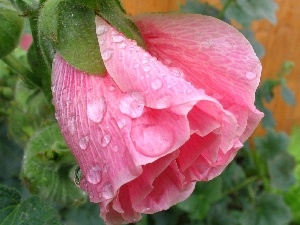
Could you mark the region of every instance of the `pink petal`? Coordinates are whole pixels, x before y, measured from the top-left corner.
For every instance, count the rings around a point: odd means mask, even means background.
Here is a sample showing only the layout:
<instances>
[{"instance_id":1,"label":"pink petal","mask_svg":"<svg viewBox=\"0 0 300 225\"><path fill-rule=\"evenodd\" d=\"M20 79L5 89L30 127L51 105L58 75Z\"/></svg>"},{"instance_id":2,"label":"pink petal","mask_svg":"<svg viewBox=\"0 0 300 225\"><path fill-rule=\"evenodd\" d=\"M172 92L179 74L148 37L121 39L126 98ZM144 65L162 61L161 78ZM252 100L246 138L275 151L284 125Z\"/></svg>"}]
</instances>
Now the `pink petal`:
<instances>
[{"instance_id":1,"label":"pink petal","mask_svg":"<svg viewBox=\"0 0 300 225\"><path fill-rule=\"evenodd\" d=\"M173 153L162 158L151 164L149 164L143 167L143 173L139 177L120 188L118 195L113 204L104 210L103 204L99 207L103 210L103 217L108 221L112 221L112 224L117 224L122 222L122 219L128 223L131 222L135 222L141 218L141 213L147 214L167 209L171 206L186 199L190 195L194 188L195 184L194 182L190 183L186 182L184 175L180 172L174 159L177 155L173 154ZM120 213L121 217L116 216L116 212Z\"/></svg>"},{"instance_id":2,"label":"pink petal","mask_svg":"<svg viewBox=\"0 0 300 225\"><path fill-rule=\"evenodd\" d=\"M81 187L89 192L91 201L95 202L104 201L111 199L115 196L118 189L125 183L130 181L142 173L142 167L136 165L130 151L134 151L134 145L131 140L130 135L132 120L120 112L117 102L125 96L110 77L91 76L77 70L70 66L60 57L56 55L53 66L52 83L53 101L56 111L56 117L61 128L65 140L75 156L84 176L81 182Z\"/></svg>"},{"instance_id":3,"label":"pink petal","mask_svg":"<svg viewBox=\"0 0 300 225\"><path fill-rule=\"evenodd\" d=\"M146 43L149 52L170 67L173 66L181 69L186 76L185 79L189 81L198 88L204 89L207 94L217 99L224 107L235 115L239 125L239 135L241 141L245 141L253 131L263 116L263 114L255 109L254 105L255 91L259 82L261 71L261 65L250 44L244 37L244 36L231 26L215 18L201 15L175 14L149 14L136 17L135 21ZM234 110L230 109L234 106Z\"/></svg>"},{"instance_id":4,"label":"pink petal","mask_svg":"<svg viewBox=\"0 0 300 225\"><path fill-rule=\"evenodd\" d=\"M22 49L27 51L29 48L33 40L32 36L29 34L25 34L21 37L20 46Z\"/></svg>"},{"instance_id":5,"label":"pink petal","mask_svg":"<svg viewBox=\"0 0 300 225\"><path fill-rule=\"evenodd\" d=\"M89 193L91 201L99 203L102 216L108 224L119 224L125 222L135 222L141 218L141 213L152 213L166 209L189 196L194 188L194 181L209 180L220 174L233 158L245 139L252 133L262 115L253 105L255 89L259 80L260 66L251 48L239 33L225 24L209 17L186 15L188 16L147 16L138 18L137 22L147 43L149 53L136 45L136 42L128 39L100 18L96 18L96 27L101 54L108 72L105 77L92 76L73 68L57 55L54 60L52 79L53 102L56 109L56 117L61 127L63 136L76 158L83 174L80 186Z\"/></svg>"},{"instance_id":6,"label":"pink petal","mask_svg":"<svg viewBox=\"0 0 300 225\"><path fill-rule=\"evenodd\" d=\"M175 114L185 116L194 112L197 119L205 118L208 114L211 118L204 128L203 124L190 119L176 125L180 124L188 130L188 124L183 124L186 122L199 133L206 134L212 131L218 127L221 133L222 143L221 149L226 152L230 147L236 135L238 125L234 117L231 113L223 109L222 105L215 99L206 95L202 89L198 89L184 79L185 75L183 72L175 67L168 67L140 47L136 46L136 42L128 39L123 35L110 26L102 18L96 18L99 46L106 68L110 75L116 82L122 91L128 92L141 93L144 99L144 105L152 109L167 109ZM174 148L166 147L167 151L160 152L165 148L160 148L158 155L162 156L177 149L188 140L183 134L177 135L182 141L178 140L178 144L172 146ZM163 130L168 130L168 127L162 123L166 118L172 119L171 113L165 118L161 118L161 123L157 123L163 128L150 131L152 133L159 133L164 134ZM159 88L153 88L153 82L160 80ZM147 137L155 136L147 132L144 128ZM148 141L143 144L145 147L150 146ZM162 139L171 139L171 136L165 137L161 136ZM182 131L182 128L175 128L172 130ZM158 140L153 142L160 143ZM158 146L164 146L162 143ZM154 154L151 154L153 160ZM150 159L146 162L151 162Z\"/></svg>"}]
</instances>

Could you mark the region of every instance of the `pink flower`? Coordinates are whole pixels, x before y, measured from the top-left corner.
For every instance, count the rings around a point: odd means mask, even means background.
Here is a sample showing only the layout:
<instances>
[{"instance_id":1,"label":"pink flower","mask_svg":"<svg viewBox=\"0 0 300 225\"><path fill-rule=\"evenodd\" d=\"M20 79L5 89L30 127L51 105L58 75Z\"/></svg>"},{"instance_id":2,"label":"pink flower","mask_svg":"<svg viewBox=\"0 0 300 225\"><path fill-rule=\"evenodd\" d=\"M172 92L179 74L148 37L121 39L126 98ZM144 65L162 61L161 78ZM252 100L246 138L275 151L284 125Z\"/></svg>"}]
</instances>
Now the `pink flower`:
<instances>
[{"instance_id":1,"label":"pink flower","mask_svg":"<svg viewBox=\"0 0 300 225\"><path fill-rule=\"evenodd\" d=\"M231 161L258 124L263 115L254 106L255 91L260 79L261 65L250 44L237 30L225 23L214 18L200 15L146 15L134 18L147 45L147 50L138 47L134 41L128 39L100 18L96 18L98 41L107 72L106 77L94 76L78 71L57 54L53 66L53 93L56 116L66 141L77 160L83 175L79 186L89 193L90 201L99 203L102 217L108 224L118 224L124 222L133 222L141 219L142 212L148 214L167 209L171 206L186 199L192 192L196 181L206 181L218 176Z\"/></svg>"},{"instance_id":2,"label":"pink flower","mask_svg":"<svg viewBox=\"0 0 300 225\"><path fill-rule=\"evenodd\" d=\"M21 37L20 46L22 49L27 51L29 48L33 40L32 36L29 34L25 34Z\"/></svg>"}]
</instances>

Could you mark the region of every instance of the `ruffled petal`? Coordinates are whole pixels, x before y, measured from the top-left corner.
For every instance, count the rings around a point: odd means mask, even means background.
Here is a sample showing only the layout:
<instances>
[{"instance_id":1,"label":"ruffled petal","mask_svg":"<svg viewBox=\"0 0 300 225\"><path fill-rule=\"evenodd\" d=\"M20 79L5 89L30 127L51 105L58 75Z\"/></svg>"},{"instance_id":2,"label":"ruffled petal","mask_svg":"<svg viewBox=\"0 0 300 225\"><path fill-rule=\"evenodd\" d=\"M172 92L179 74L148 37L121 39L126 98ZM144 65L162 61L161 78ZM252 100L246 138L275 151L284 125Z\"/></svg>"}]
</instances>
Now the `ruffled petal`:
<instances>
[{"instance_id":1,"label":"ruffled petal","mask_svg":"<svg viewBox=\"0 0 300 225\"><path fill-rule=\"evenodd\" d=\"M111 224L119 224L122 222L128 223L137 221L141 218L141 214L149 214L168 209L168 208L177 203L186 199L192 192L195 186L195 182L187 182L184 175L180 171L175 160L177 156L174 152L154 162L143 167L143 173L139 177L120 188L119 192L112 205L110 205L104 210L103 204L100 204L101 214L107 221L111 221ZM118 212L120 214L116 216Z\"/></svg>"},{"instance_id":2,"label":"ruffled petal","mask_svg":"<svg viewBox=\"0 0 300 225\"><path fill-rule=\"evenodd\" d=\"M186 76L186 80L190 81L195 87L203 89L209 95L217 99L222 105L226 109L233 113L238 121L240 141L246 140L256 127L263 116L263 114L255 109L254 105L255 91L259 83L261 72L261 64L250 44L241 33L231 26L215 18L201 15L183 14L149 14L136 17L135 21L146 43L148 52L156 57L170 67L176 67L181 69Z\"/></svg>"}]
</instances>

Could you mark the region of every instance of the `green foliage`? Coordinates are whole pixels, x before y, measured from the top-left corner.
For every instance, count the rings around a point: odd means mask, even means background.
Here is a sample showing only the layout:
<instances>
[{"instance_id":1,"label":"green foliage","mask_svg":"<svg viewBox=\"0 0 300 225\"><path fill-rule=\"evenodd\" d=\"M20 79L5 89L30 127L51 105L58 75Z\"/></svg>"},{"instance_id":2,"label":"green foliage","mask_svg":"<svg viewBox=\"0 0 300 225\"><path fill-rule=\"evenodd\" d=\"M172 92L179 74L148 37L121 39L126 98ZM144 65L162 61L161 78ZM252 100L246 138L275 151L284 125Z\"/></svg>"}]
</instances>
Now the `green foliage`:
<instances>
[{"instance_id":1,"label":"green foliage","mask_svg":"<svg viewBox=\"0 0 300 225\"><path fill-rule=\"evenodd\" d=\"M101 59L99 47L96 35L95 20L95 16L93 10L81 5L74 5L74 2L65 0L53 0L51 1L47 1L40 12L38 28L40 33L39 40L41 43L45 40L50 40L49 44L58 51L63 58L76 68L92 74L103 74L105 69L102 59ZM78 60L78 55L80 55L80 60Z\"/></svg>"},{"instance_id":2,"label":"green foliage","mask_svg":"<svg viewBox=\"0 0 300 225\"><path fill-rule=\"evenodd\" d=\"M277 79L268 79L264 80L264 81L257 90L256 93L256 97L255 104L260 111L264 112L265 115L263 119L262 118L262 123L263 127L268 128L268 127L273 128L275 127L276 123L273 116L272 112L265 106L265 102L269 102L273 99L274 95L274 91L276 87L280 87L282 91L281 92L283 98L288 104L293 105L295 104L295 98L293 93L287 86L286 76L289 74L294 65L294 63L289 61L285 61L282 65L280 70L277 75Z\"/></svg>"},{"instance_id":3,"label":"green foliage","mask_svg":"<svg viewBox=\"0 0 300 225\"><path fill-rule=\"evenodd\" d=\"M0 59L4 57L8 54L15 49L19 42L23 27L23 22L24 24L23 18L19 16L19 14L12 6L9 1L10 0L1 0L0 3Z\"/></svg>"},{"instance_id":4,"label":"green foliage","mask_svg":"<svg viewBox=\"0 0 300 225\"><path fill-rule=\"evenodd\" d=\"M21 177L26 185L32 193L39 195L46 199L60 203L63 205L80 204L84 203L86 199L86 194L79 188L74 185L74 175L76 164L76 162L73 156L69 150L60 132L58 125L54 124L43 128L43 129L36 132L29 142L25 150L23 163Z\"/></svg>"},{"instance_id":5,"label":"green foliage","mask_svg":"<svg viewBox=\"0 0 300 225\"><path fill-rule=\"evenodd\" d=\"M47 102L41 90L37 89L29 89L25 86L23 82L19 80L15 87L15 97L13 101L11 101L11 106L8 112L9 130L11 135L20 145L25 146L29 139L33 134L37 128L50 122L54 121L54 118L52 108Z\"/></svg>"},{"instance_id":6,"label":"green foliage","mask_svg":"<svg viewBox=\"0 0 300 225\"><path fill-rule=\"evenodd\" d=\"M291 139L290 144L288 149L289 153L293 156L296 162L296 166L294 170L295 178L296 176L296 181L295 183L284 195L286 201L289 205L292 211L293 219L293 220L299 222L294 224L300 224L300 210L299 212L300 204L300 200L299 196L300 190L300 142L300 127L296 126L293 130L292 134L291 135Z\"/></svg>"},{"instance_id":7,"label":"green foliage","mask_svg":"<svg viewBox=\"0 0 300 225\"><path fill-rule=\"evenodd\" d=\"M185 12L194 13L211 16L216 17L219 15L219 10L218 10L212 6L207 3L202 3L197 1L191 0L187 0L185 4L181 6L181 11Z\"/></svg>"},{"instance_id":8,"label":"green foliage","mask_svg":"<svg viewBox=\"0 0 300 225\"><path fill-rule=\"evenodd\" d=\"M272 0L259 0L261 1L253 0L237 0L235 1L229 1L231 2L228 7L226 11L225 16L231 19L233 19L241 23L244 27L249 27L251 23L253 20L262 19L266 19L275 24L276 22L276 14L275 14L278 7L276 3ZM223 0L223 2L227 1L229 0Z\"/></svg>"},{"instance_id":9,"label":"green foliage","mask_svg":"<svg viewBox=\"0 0 300 225\"><path fill-rule=\"evenodd\" d=\"M285 225L290 221L291 217L290 211L288 207L281 196L264 192L262 194L256 197L253 203L249 205L243 213L241 217L241 225L263 225L267 224L278 225Z\"/></svg>"},{"instance_id":10,"label":"green foliage","mask_svg":"<svg viewBox=\"0 0 300 225\"><path fill-rule=\"evenodd\" d=\"M222 180L217 178L210 182L202 182L197 185L194 194L184 202L178 204L178 207L182 210L189 212L189 216L191 220L199 220L204 219L206 215L208 212L210 205L220 199L222 195L221 191L222 187Z\"/></svg>"},{"instance_id":11,"label":"green foliage","mask_svg":"<svg viewBox=\"0 0 300 225\"><path fill-rule=\"evenodd\" d=\"M59 216L55 210L45 202L36 196L32 196L28 198L21 202L21 197L19 193L15 189L9 188L0 184L0 225L28 225L26 224L34 225L42 225L40 224L49 225L61 225Z\"/></svg>"}]
</instances>

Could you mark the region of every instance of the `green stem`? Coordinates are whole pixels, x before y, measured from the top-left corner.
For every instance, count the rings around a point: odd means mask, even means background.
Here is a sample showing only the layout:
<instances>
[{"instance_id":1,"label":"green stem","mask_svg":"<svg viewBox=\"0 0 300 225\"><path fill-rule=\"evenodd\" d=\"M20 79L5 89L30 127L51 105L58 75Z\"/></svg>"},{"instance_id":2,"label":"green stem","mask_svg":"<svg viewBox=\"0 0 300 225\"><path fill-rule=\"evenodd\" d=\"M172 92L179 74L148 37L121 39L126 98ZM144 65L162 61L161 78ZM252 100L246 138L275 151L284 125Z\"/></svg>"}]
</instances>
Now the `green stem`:
<instances>
[{"instance_id":1,"label":"green stem","mask_svg":"<svg viewBox=\"0 0 300 225\"><path fill-rule=\"evenodd\" d=\"M33 88L37 88L37 86L27 77L33 77L33 76L32 72L23 65L13 54L10 54L3 58L2 57L3 62L7 64L7 66L13 70L15 72L21 75L22 78L26 84Z\"/></svg>"},{"instance_id":2,"label":"green stem","mask_svg":"<svg viewBox=\"0 0 300 225\"><path fill-rule=\"evenodd\" d=\"M253 176L251 177L250 177L245 180L241 183L235 187L231 189L230 189L223 194L223 198L224 197L232 193L234 193L238 191L246 186L251 183L258 179L258 176Z\"/></svg>"},{"instance_id":3,"label":"green stem","mask_svg":"<svg viewBox=\"0 0 300 225\"><path fill-rule=\"evenodd\" d=\"M224 14L228 7L233 1L234 0L226 0L225 5L224 3L222 10L221 8L221 12L220 10L217 17L219 19L222 19L224 15Z\"/></svg>"}]
</instances>

